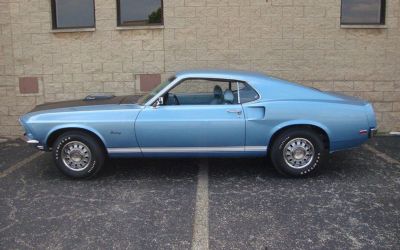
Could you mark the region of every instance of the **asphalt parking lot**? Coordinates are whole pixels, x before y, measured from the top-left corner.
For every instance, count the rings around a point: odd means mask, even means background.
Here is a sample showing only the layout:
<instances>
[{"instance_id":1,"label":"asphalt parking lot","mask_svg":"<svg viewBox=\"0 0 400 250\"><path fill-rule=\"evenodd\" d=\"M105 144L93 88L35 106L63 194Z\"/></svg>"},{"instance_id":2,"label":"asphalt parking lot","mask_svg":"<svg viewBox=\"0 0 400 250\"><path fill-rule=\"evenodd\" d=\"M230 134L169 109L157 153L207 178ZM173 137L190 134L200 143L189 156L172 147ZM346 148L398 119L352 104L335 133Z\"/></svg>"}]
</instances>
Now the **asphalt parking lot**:
<instances>
[{"instance_id":1,"label":"asphalt parking lot","mask_svg":"<svg viewBox=\"0 0 400 250\"><path fill-rule=\"evenodd\" d=\"M399 249L400 243L400 137L376 137L362 148L335 153L315 177L301 179L286 178L279 175L262 159L171 159L111 160L96 179L75 181L63 176L53 165L50 154L40 154L20 141L11 141L0 144L0 249L7 249L170 249L208 249L245 249Z\"/></svg>"}]
</instances>

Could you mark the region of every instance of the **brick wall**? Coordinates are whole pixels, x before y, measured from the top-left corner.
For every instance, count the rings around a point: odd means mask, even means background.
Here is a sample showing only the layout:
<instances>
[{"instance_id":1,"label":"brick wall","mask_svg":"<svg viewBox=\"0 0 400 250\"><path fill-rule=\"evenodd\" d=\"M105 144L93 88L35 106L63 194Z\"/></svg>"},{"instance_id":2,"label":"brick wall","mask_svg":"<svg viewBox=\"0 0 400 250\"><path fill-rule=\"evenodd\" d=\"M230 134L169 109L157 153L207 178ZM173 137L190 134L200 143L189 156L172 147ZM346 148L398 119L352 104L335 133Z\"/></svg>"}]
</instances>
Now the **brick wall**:
<instances>
[{"instance_id":1,"label":"brick wall","mask_svg":"<svg viewBox=\"0 0 400 250\"><path fill-rule=\"evenodd\" d=\"M0 68L0 136L16 136L22 133L17 121L19 115L31 109L35 104L83 97L90 93L105 92L119 94L136 93L146 89L140 86L140 75L156 73L164 78L178 70L196 68L226 68L259 71L326 90L337 91L364 98L373 102L376 110L380 129L384 131L400 130L400 0L387 0L386 29L340 29L340 0L164 0L164 17L165 27L161 29L121 30L116 29L116 5L114 0L96 0L96 31L60 33L51 32L50 0L0 0L0 29L1 33ZM38 93L21 94L19 86L22 77L37 78Z\"/></svg>"},{"instance_id":2,"label":"brick wall","mask_svg":"<svg viewBox=\"0 0 400 250\"><path fill-rule=\"evenodd\" d=\"M10 16L10 12L9 3L6 1L0 1L0 135L8 135L12 134L11 128L16 124L12 115L15 113L15 107L16 103L14 81L14 63L13 59L12 38L12 32Z\"/></svg>"}]
</instances>

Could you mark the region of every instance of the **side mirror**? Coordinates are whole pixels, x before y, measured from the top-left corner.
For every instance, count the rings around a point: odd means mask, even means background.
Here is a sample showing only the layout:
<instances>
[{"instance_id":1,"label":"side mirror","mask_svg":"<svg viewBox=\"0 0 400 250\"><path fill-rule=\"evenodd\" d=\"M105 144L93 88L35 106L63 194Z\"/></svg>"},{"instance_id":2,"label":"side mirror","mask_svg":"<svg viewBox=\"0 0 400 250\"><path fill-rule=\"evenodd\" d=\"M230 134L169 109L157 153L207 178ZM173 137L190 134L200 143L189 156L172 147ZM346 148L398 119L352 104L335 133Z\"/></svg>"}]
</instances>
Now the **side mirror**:
<instances>
[{"instance_id":1,"label":"side mirror","mask_svg":"<svg viewBox=\"0 0 400 250\"><path fill-rule=\"evenodd\" d=\"M159 97L153 105L154 108L156 108L164 104L164 98L163 97Z\"/></svg>"}]
</instances>

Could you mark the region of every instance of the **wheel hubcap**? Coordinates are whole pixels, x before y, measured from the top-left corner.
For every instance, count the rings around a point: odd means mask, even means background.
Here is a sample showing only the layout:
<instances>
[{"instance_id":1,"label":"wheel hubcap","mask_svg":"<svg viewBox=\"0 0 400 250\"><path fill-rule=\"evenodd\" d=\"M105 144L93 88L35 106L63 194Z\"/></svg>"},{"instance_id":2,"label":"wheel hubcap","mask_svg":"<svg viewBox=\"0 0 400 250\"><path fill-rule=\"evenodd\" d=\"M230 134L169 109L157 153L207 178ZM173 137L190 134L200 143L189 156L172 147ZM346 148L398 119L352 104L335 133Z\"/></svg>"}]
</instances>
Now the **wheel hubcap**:
<instances>
[{"instance_id":1,"label":"wheel hubcap","mask_svg":"<svg viewBox=\"0 0 400 250\"><path fill-rule=\"evenodd\" d=\"M91 152L87 145L81 142L77 141L71 141L63 146L61 156L63 162L65 166L71 170L76 171L80 171L84 170L88 166L91 161Z\"/></svg>"},{"instance_id":2,"label":"wheel hubcap","mask_svg":"<svg viewBox=\"0 0 400 250\"><path fill-rule=\"evenodd\" d=\"M283 156L286 163L287 164L291 167L297 169L299 169L307 167L312 161L314 157L314 148L312 143L308 140L304 138L297 138L290 140L285 146L283 152Z\"/></svg>"}]
</instances>

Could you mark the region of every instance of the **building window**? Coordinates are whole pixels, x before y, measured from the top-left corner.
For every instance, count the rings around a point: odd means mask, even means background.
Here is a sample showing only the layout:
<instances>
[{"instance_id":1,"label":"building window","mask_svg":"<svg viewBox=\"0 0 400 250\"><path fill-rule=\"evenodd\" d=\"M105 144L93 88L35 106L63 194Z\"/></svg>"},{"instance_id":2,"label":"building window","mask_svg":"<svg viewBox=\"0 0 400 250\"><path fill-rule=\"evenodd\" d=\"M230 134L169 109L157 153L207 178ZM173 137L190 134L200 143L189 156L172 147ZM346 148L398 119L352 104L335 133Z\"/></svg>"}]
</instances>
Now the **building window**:
<instances>
[{"instance_id":1,"label":"building window","mask_svg":"<svg viewBox=\"0 0 400 250\"><path fill-rule=\"evenodd\" d=\"M385 25L385 10L386 0L342 0L341 11L341 24L346 25Z\"/></svg>"},{"instance_id":2,"label":"building window","mask_svg":"<svg viewBox=\"0 0 400 250\"><path fill-rule=\"evenodd\" d=\"M95 0L51 0L52 9L52 13L53 29L83 28L90 28L95 27L94 1Z\"/></svg>"},{"instance_id":3,"label":"building window","mask_svg":"<svg viewBox=\"0 0 400 250\"><path fill-rule=\"evenodd\" d=\"M163 6L162 0L117 0L117 10L118 26L132 26L155 25L163 25Z\"/></svg>"}]
</instances>

